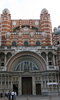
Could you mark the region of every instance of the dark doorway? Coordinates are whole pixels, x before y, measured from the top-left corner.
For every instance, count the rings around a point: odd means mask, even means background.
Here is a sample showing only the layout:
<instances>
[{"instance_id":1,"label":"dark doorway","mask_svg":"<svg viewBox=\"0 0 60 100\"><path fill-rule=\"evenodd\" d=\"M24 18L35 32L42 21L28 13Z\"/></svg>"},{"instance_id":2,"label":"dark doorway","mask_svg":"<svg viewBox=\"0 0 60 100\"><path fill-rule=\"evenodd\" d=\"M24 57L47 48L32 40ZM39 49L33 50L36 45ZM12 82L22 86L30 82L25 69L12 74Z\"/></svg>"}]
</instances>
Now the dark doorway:
<instances>
[{"instance_id":1,"label":"dark doorway","mask_svg":"<svg viewBox=\"0 0 60 100\"><path fill-rule=\"evenodd\" d=\"M36 84L36 95L41 95L41 84Z\"/></svg>"},{"instance_id":2,"label":"dark doorway","mask_svg":"<svg viewBox=\"0 0 60 100\"><path fill-rule=\"evenodd\" d=\"M22 94L25 95L31 95L32 93L32 77L22 77Z\"/></svg>"},{"instance_id":3,"label":"dark doorway","mask_svg":"<svg viewBox=\"0 0 60 100\"><path fill-rule=\"evenodd\" d=\"M13 84L13 92L14 90L17 94L18 96L18 84Z\"/></svg>"}]
</instances>

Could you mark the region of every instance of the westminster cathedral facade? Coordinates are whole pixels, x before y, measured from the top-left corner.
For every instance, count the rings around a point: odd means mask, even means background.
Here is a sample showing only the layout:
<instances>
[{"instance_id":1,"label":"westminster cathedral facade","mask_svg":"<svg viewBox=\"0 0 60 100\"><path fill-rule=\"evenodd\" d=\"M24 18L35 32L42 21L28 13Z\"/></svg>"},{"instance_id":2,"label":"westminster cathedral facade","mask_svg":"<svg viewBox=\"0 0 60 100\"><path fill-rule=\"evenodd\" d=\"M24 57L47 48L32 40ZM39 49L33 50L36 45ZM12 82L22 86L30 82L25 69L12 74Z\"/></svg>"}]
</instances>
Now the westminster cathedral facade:
<instances>
[{"instance_id":1,"label":"westminster cathedral facade","mask_svg":"<svg viewBox=\"0 0 60 100\"><path fill-rule=\"evenodd\" d=\"M16 19L11 19L11 15L9 10L8 9L4 9L0 17L0 93L3 92L5 93L9 91L16 91L17 95L42 95L59 94L60 92L60 26L54 28L54 30L52 33L52 27L51 22L50 15L47 9L43 8L41 12L40 17L39 19L22 19L14 20Z\"/></svg>"}]
</instances>

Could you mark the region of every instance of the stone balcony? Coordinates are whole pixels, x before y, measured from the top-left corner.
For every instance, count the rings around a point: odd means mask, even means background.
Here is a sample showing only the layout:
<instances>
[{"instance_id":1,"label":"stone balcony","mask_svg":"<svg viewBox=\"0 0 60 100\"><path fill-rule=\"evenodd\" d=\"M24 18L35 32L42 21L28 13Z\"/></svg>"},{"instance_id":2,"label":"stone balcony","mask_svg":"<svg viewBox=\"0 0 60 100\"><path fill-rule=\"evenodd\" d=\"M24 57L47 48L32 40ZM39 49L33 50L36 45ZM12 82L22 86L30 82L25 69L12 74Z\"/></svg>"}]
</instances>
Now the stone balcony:
<instances>
[{"instance_id":1,"label":"stone balcony","mask_svg":"<svg viewBox=\"0 0 60 100\"><path fill-rule=\"evenodd\" d=\"M19 51L33 51L44 50L44 49L47 50L57 50L57 47L53 46L29 46L27 47L23 46L20 46L16 47L11 47L11 49L13 49L18 52ZM6 46L5 49L7 49Z\"/></svg>"},{"instance_id":2,"label":"stone balcony","mask_svg":"<svg viewBox=\"0 0 60 100\"><path fill-rule=\"evenodd\" d=\"M4 50L9 49L22 50L34 50L32 51L36 50L47 49L49 50L50 49L54 50L53 49L57 50L57 47L55 46L19 46L15 47L13 46L9 47L5 46L4 47L0 47L0 51L2 49L6 49Z\"/></svg>"},{"instance_id":3,"label":"stone balcony","mask_svg":"<svg viewBox=\"0 0 60 100\"><path fill-rule=\"evenodd\" d=\"M59 70L59 67L57 66L52 65L48 65L47 68L47 70Z\"/></svg>"}]
</instances>

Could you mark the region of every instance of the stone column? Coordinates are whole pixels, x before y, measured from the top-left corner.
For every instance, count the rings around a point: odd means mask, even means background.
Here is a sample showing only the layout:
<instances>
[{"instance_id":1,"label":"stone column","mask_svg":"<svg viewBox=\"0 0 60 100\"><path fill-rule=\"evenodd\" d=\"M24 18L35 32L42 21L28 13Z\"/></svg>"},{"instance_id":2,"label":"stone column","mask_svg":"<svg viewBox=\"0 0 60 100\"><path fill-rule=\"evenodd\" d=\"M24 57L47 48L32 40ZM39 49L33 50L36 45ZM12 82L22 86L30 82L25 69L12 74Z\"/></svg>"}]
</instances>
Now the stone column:
<instances>
[{"instance_id":1,"label":"stone column","mask_svg":"<svg viewBox=\"0 0 60 100\"><path fill-rule=\"evenodd\" d=\"M53 82L53 73L49 73L51 74L51 78L52 84ZM52 90L50 91L54 92L53 88L53 84L52 85Z\"/></svg>"},{"instance_id":2,"label":"stone column","mask_svg":"<svg viewBox=\"0 0 60 100\"><path fill-rule=\"evenodd\" d=\"M5 53L5 66L4 70L6 71L6 61L7 63L6 57L7 53Z\"/></svg>"},{"instance_id":3,"label":"stone column","mask_svg":"<svg viewBox=\"0 0 60 100\"><path fill-rule=\"evenodd\" d=\"M7 88L6 83L6 74L5 76L5 93Z\"/></svg>"},{"instance_id":4,"label":"stone column","mask_svg":"<svg viewBox=\"0 0 60 100\"><path fill-rule=\"evenodd\" d=\"M13 91L13 77L11 75L11 91Z\"/></svg>"},{"instance_id":5,"label":"stone column","mask_svg":"<svg viewBox=\"0 0 60 100\"><path fill-rule=\"evenodd\" d=\"M53 64L55 67L55 57L53 53Z\"/></svg>"},{"instance_id":6,"label":"stone column","mask_svg":"<svg viewBox=\"0 0 60 100\"><path fill-rule=\"evenodd\" d=\"M32 80L32 94L35 95L36 95L36 88L35 81L35 77L33 75Z\"/></svg>"},{"instance_id":7,"label":"stone column","mask_svg":"<svg viewBox=\"0 0 60 100\"><path fill-rule=\"evenodd\" d=\"M5 52L5 65L6 63L6 56L7 54Z\"/></svg>"},{"instance_id":8,"label":"stone column","mask_svg":"<svg viewBox=\"0 0 60 100\"><path fill-rule=\"evenodd\" d=\"M48 62L48 54L46 52L46 64L47 62L46 66L47 64L47 69L49 69L48 66L49 65Z\"/></svg>"},{"instance_id":9,"label":"stone column","mask_svg":"<svg viewBox=\"0 0 60 100\"><path fill-rule=\"evenodd\" d=\"M1 75L1 90L2 88L2 73Z\"/></svg>"},{"instance_id":10,"label":"stone column","mask_svg":"<svg viewBox=\"0 0 60 100\"><path fill-rule=\"evenodd\" d=\"M49 95L49 90L50 92L49 87L49 86L47 83L48 93ZM49 72L47 78L48 76L48 82L49 84Z\"/></svg>"},{"instance_id":11,"label":"stone column","mask_svg":"<svg viewBox=\"0 0 60 100\"><path fill-rule=\"evenodd\" d=\"M18 92L19 95L22 95L22 86L21 77L20 75L19 80Z\"/></svg>"},{"instance_id":12,"label":"stone column","mask_svg":"<svg viewBox=\"0 0 60 100\"><path fill-rule=\"evenodd\" d=\"M8 89L10 89L9 84L9 74L8 77Z\"/></svg>"},{"instance_id":13,"label":"stone column","mask_svg":"<svg viewBox=\"0 0 60 100\"><path fill-rule=\"evenodd\" d=\"M41 77L41 92L42 94L44 90L43 79L43 75L39 76Z\"/></svg>"}]
</instances>

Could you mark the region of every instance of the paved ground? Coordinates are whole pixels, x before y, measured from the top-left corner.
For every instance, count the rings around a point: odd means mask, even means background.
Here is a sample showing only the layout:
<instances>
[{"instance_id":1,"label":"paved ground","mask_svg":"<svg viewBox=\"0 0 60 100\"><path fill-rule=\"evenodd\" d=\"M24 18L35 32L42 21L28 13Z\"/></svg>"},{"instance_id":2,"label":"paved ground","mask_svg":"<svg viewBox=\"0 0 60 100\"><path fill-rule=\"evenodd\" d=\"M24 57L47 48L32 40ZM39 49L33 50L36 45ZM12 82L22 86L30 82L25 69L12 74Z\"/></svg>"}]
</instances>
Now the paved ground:
<instances>
[{"instance_id":1,"label":"paved ground","mask_svg":"<svg viewBox=\"0 0 60 100\"><path fill-rule=\"evenodd\" d=\"M21 95L20 98L19 96L17 100L60 100L60 96L53 96L55 97L47 96L24 96L22 97Z\"/></svg>"},{"instance_id":2,"label":"paved ground","mask_svg":"<svg viewBox=\"0 0 60 100\"><path fill-rule=\"evenodd\" d=\"M17 98L16 96L16 100L60 100L60 96L18 96ZM8 100L8 98L4 97L5 98L0 98L0 100Z\"/></svg>"}]
</instances>

